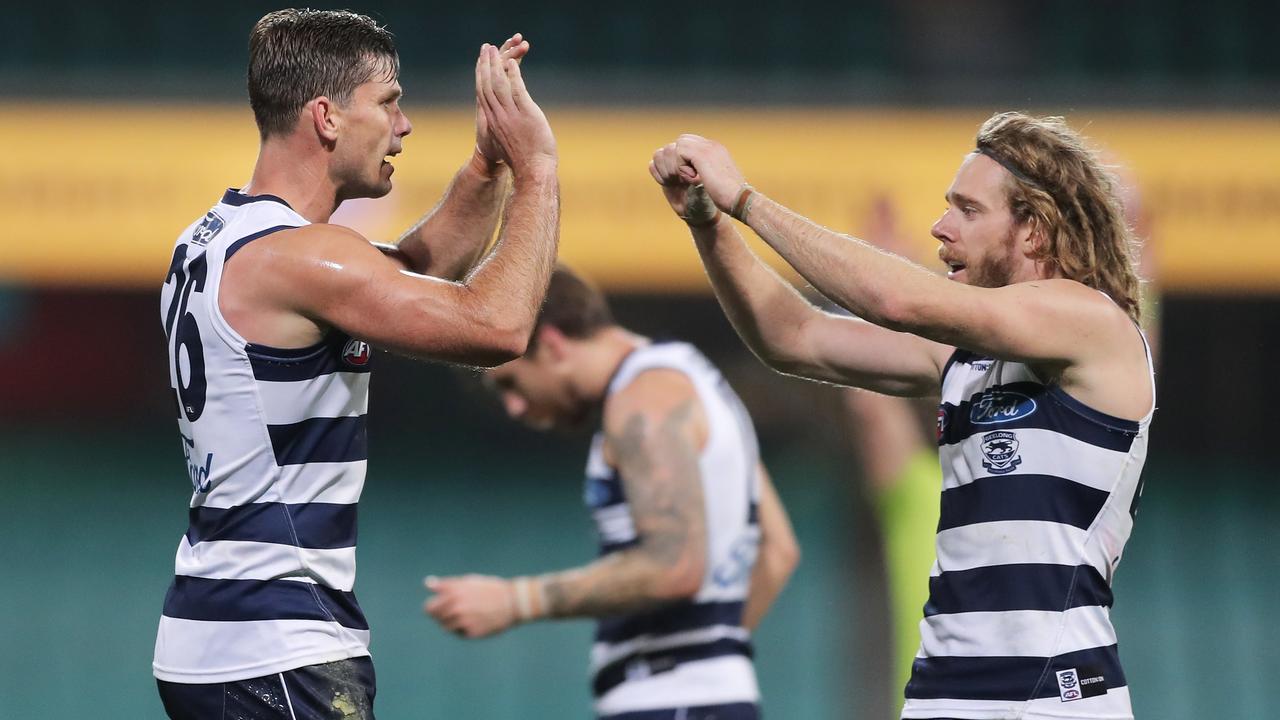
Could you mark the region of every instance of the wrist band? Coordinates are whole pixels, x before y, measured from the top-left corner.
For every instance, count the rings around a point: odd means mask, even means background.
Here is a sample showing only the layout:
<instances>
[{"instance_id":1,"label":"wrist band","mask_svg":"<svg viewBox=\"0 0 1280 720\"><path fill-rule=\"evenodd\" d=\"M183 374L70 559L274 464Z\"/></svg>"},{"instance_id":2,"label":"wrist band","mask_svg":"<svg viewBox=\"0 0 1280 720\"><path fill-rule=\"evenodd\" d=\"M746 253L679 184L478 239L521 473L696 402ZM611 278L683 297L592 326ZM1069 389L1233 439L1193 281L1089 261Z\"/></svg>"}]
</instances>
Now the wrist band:
<instances>
[{"instance_id":1,"label":"wrist band","mask_svg":"<svg viewBox=\"0 0 1280 720\"><path fill-rule=\"evenodd\" d=\"M752 186L744 183L730 214L733 217L741 222L745 222L745 217L751 201L756 192Z\"/></svg>"},{"instance_id":2,"label":"wrist band","mask_svg":"<svg viewBox=\"0 0 1280 720\"><path fill-rule=\"evenodd\" d=\"M513 582L513 592L517 619L521 621L527 621L531 616L531 604L529 595L528 580L525 578L516 578Z\"/></svg>"},{"instance_id":3,"label":"wrist band","mask_svg":"<svg viewBox=\"0 0 1280 720\"><path fill-rule=\"evenodd\" d=\"M546 606L545 593L541 581L537 578L520 577L513 580L514 597L517 619L523 622L539 618L544 615Z\"/></svg>"}]
</instances>

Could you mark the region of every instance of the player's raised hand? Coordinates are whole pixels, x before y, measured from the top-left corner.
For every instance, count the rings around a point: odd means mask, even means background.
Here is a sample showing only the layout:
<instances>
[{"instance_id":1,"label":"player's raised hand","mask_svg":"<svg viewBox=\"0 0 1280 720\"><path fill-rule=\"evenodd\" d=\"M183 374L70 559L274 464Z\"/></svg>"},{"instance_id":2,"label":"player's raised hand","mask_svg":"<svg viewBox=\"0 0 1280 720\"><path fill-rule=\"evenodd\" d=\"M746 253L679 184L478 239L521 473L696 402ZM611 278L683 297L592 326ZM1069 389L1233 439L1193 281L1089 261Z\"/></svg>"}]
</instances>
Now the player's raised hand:
<instances>
[{"instance_id":1,"label":"player's raised hand","mask_svg":"<svg viewBox=\"0 0 1280 720\"><path fill-rule=\"evenodd\" d=\"M502 632L516 623L518 618L514 592L511 582L503 578L477 575L443 578L429 577L424 580L425 587L436 594L424 603L424 612L436 620L445 629L466 638L479 638Z\"/></svg>"},{"instance_id":2,"label":"player's raised hand","mask_svg":"<svg viewBox=\"0 0 1280 720\"><path fill-rule=\"evenodd\" d=\"M675 142L656 150L649 166L650 175L662 186L664 195L675 214L693 226L698 227L709 225L720 212L708 195L702 185L688 180L680 172L680 162L675 150Z\"/></svg>"},{"instance_id":3,"label":"player's raised hand","mask_svg":"<svg viewBox=\"0 0 1280 720\"><path fill-rule=\"evenodd\" d=\"M486 163L491 174L503 164L501 148L497 145L490 130L484 108L477 92L476 107L476 151ZM524 39L521 33L516 33L503 43L499 50L499 55L503 60L512 59L518 63L530 51L530 43Z\"/></svg>"},{"instance_id":4,"label":"player's raised hand","mask_svg":"<svg viewBox=\"0 0 1280 720\"><path fill-rule=\"evenodd\" d=\"M719 143L697 135L686 134L680 136L675 142L659 151L662 156L661 163L655 155L656 168L661 178L703 185L705 190L717 207L726 212L731 212L745 183L745 178L737 167L727 149ZM659 179L660 183L666 184L663 179Z\"/></svg>"},{"instance_id":5,"label":"player's raised hand","mask_svg":"<svg viewBox=\"0 0 1280 720\"><path fill-rule=\"evenodd\" d=\"M545 115L529 94L522 77L518 57L504 57L498 48L485 44L481 49L476 68L476 83L478 110L483 113L491 142L491 146L500 161L510 164L516 175L540 165L556 166L557 152L555 139Z\"/></svg>"}]
</instances>

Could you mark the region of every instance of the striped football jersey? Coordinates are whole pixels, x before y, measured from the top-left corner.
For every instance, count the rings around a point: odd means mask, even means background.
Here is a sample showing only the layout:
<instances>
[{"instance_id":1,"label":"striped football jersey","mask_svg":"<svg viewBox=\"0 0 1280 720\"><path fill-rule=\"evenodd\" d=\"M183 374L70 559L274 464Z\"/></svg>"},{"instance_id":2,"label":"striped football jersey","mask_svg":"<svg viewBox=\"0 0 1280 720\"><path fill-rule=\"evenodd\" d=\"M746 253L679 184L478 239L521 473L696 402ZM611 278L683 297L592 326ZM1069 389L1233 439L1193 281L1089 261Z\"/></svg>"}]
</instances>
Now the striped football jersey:
<instances>
[{"instance_id":1,"label":"striped football jersey","mask_svg":"<svg viewBox=\"0 0 1280 720\"><path fill-rule=\"evenodd\" d=\"M227 682L368 654L369 629L354 596L357 503L364 483L367 453L366 428L370 351L368 345L332 329L318 345L299 349L278 349L246 342L219 312L219 292L225 264L242 246L271 233L308 224L286 202L271 195L249 196L229 189L218 204L179 236L162 293L161 308L180 435L192 489L188 529L178 544L174 579L163 604L152 669L160 680L183 683Z\"/></svg>"},{"instance_id":2,"label":"striped football jersey","mask_svg":"<svg viewBox=\"0 0 1280 720\"><path fill-rule=\"evenodd\" d=\"M944 369L937 435L944 481L929 598L920 624L921 644L905 694L904 718L1131 718L1128 690L1109 613L1112 602L1112 581L1136 513L1151 414L1136 422L1110 416L1080 403L1052 382L1044 383L1027 364L993 359L957 349Z\"/></svg>"},{"instance_id":3,"label":"striped football jersey","mask_svg":"<svg viewBox=\"0 0 1280 720\"><path fill-rule=\"evenodd\" d=\"M623 389L645 370L668 369L685 374L692 383L708 419L708 440L699 458L707 528L707 563L702 585L694 598L649 612L600 618L591 654L591 670L596 712L603 715L659 709L758 701L758 690L751 657L750 635L740 622L760 537L757 508L759 494L758 449L753 425L738 397L711 363L691 345L671 342L643 346L630 353L616 371L606 391L610 395ZM588 457L585 500L595 522L602 556L624 550L639 543L619 473L604 461L602 431L594 437Z\"/></svg>"}]
</instances>

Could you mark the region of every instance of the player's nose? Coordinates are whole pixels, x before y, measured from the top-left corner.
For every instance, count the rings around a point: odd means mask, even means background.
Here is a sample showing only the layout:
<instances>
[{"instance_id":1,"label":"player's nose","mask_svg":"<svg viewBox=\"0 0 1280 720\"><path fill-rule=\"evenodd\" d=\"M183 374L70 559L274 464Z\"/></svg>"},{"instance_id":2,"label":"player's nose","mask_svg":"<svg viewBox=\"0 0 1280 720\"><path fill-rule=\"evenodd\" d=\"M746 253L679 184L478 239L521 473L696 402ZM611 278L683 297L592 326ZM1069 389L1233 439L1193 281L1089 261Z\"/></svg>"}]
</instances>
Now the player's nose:
<instances>
[{"instance_id":1,"label":"player's nose","mask_svg":"<svg viewBox=\"0 0 1280 720\"><path fill-rule=\"evenodd\" d=\"M949 210L944 212L932 226L930 231L932 236L940 241L949 242L954 241L950 229L948 220L950 213Z\"/></svg>"}]
</instances>

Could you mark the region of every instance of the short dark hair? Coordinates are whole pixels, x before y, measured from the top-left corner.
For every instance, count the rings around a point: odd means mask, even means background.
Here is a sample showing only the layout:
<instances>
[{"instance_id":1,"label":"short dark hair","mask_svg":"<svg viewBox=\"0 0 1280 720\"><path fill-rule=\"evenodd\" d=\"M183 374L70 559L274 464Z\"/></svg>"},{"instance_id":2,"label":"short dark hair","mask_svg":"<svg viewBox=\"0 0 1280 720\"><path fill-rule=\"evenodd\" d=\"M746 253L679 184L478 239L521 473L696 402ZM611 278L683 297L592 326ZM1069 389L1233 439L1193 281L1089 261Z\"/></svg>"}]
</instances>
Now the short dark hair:
<instances>
[{"instance_id":1,"label":"short dark hair","mask_svg":"<svg viewBox=\"0 0 1280 720\"><path fill-rule=\"evenodd\" d=\"M327 11L307 9L283 9L266 14L256 23L250 35L247 84L250 102L262 139L291 131L304 105L322 94L341 104L349 102L355 88L381 74L391 80L399 77L399 60L392 33L369 17L347 11Z\"/></svg>"},{"instance_id":2,"label":"short dark hair","mask_svg":"<svg viewBox=\"0 0 1280 720\"><path fill-rule=\"evenodd\" d=\"M616 324L611 311L602 293L596 288L563 264L557 264L552 274L545 300L540 310L527 351L531 353L536 349L537 329L546 326L554 327L568 338L582 339L594 336L599 330Z\"/></svg>"}]
</instances>

